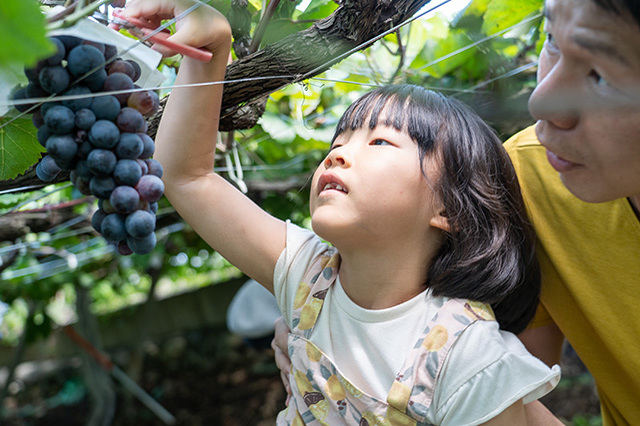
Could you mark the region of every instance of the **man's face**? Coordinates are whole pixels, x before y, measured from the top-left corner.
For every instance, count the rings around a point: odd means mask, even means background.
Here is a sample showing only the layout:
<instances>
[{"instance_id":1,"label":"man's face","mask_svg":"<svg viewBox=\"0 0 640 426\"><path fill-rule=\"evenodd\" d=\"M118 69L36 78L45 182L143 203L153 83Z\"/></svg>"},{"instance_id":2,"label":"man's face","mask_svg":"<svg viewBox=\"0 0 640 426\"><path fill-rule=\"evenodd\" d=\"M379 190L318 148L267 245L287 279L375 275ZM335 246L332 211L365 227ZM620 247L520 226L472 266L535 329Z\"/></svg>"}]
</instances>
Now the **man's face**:
<instances>
[{"instance_id":1,"label":"man's face","mask_svg":"<svg viewBox=\"0 0 640 426\"><path fill-rule=\"evenodd\" d=\"M577 197L588 202L603 202L629 196L636 209L640 211L640 27L625 10L620 16L599 7L591 0L547 0L545 9L547 17L546 26L548 37L540 56L537 87L530 98L529 107L532 116L537 119L536 132L541 143L546 147L549 161L558 172L565 186Z\"/></svg>"}]
</instances>

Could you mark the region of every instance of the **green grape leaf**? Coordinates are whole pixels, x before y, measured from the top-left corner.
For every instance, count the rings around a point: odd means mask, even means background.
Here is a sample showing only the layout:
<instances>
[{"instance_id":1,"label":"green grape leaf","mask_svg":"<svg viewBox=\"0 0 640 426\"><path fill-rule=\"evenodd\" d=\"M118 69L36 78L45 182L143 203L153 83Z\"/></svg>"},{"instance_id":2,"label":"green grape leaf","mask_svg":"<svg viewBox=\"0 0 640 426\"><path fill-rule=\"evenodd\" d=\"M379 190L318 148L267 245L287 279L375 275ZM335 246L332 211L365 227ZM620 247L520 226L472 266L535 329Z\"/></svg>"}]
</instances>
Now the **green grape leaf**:
<instances>
[{"instance_id":1,"label":"green grape leaf","mask_svg":"<svg viewBox=\"0 0 640 426\"><path fill-rule=\"evenodd\" d=\"M325 18L332 14L337 8L338 4L335 2L327 0L323 0L323 1L312 4L302 13L296 18L299 20L317 20Z\"/></svg>"},{"instance_id":2,"label":"green grape leaf","mask_svg":"<svg viewBox=\"0 0 640 426\"><path fill-rule=\"evenodd\" d=\"M467 6L464 11L464 15L471 16L480 16L485 13L486 10L490 1L491 0L472 0Z\"/></svg>"},{"instance_id":3,"label":"green grape leaf","mask_svg":"<svg viewBox=\"0 0 640 426\"><path fill-rule=\"evenodd\" d=\"M46 150L37 140L36 136L37 132L32 123L30 118L19 118L7 124L10 119L0 119L0 180L4 180L13 179L24 172L40 158L40 154Z\"/></svg>"},{"instance_id":4,"label":"green grape leaf","mask_svg":"<svg viewBox=\"0 0 640 426\"><path fill-rule=\"evenodd\" d=\"M457 32L452 32L445 38L439 40L435 43L429 41L425 44L422 52L414 61L411 66L424 71L437 78L441 78L473 59L475 50L465 50L455 53L469 44L469 39L466 34ZM425 68L429 63L431 65Z\"/></svg>"},{"instance_id":5,"label":"green grape leaf","mask_svg":"<svg viewBox=\"0 0 640 426\"><path fill-rule=\"evenodd\" d=\"M46 38L45 23L45 18L35 0L1 0L0 5L0 40L2 40L2 47L0 51L0 68L17 63L23 66L33 66L37 61L54 53L54 45Z\"/></svg>"},{"instance_id":6,"label":"green grape leaf","mask_svg":"<svg viewBox=\"0 0 640 426\"><path fill-rule=\"evenodd\" d=\"M249 5L255 9L256 10L262 10L262 0L249 0Z\"/></svg>"},{"instance_id":7,"label":"green grape leaf","mask_svg":"<svg viewBox=\"0 0 640 426\"><path fill-rule=\"evenodd\" d=\"M484 15L483 32L488 35L494 34L519 22L526 17L541 10L543 5L543 0L521 0L517 2L510 0L492 0L489 4L487 9Z\"/></svg>"},{"instance_id":8,"label":"green grape leaf","mask_svg":"<svg viewBox=\"0 0 640 426\"><path fill-rule=\"evenodd\" d=\"M260 119L259 122L262 127L271 137L274 140L281 143L289 143L293 141L296 135L295 130L290 126L291 119L268 114L264 114Z\"/></svg>"}]
</instances>

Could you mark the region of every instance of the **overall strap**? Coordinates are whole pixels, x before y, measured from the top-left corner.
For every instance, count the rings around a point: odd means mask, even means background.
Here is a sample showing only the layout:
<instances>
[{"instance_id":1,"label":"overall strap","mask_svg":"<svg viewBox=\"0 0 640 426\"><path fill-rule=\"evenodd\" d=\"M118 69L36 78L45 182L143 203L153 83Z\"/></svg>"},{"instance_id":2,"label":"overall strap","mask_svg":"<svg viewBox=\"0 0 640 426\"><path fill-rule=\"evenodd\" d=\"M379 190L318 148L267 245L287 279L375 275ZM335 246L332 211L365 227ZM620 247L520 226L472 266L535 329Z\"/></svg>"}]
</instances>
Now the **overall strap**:
<instances>
[{"instance_id":1,"label":"overall strap","mask_svg":"<svg viewBox=\"0 0 640 426\"><path fill-rule=\"evenodd\" d=\"M425 421L427 412L432 402L437 381L450 349L463 331L470 325L479 320L496 320L492 310L489 304L459 299L449 299L443 305L429 323L422 336L411 351L403 367L392 385L387 401L391 406L409 415L421 424Z\"/></svg>"},{"instance_id":2,"label":"overall strap","mask_svg":"<svg viewBox=\"0 0 640 426\"><path fill-rule=\"evenodd\" d=\"M327 292L329 288L336 280L340 261L339 255L335 249L331 248L324 254L315 259L308 271L305 274L297 290L293 307L292 332L308 338L315 324L324 301Z\"/></svg>"}]
</instances>

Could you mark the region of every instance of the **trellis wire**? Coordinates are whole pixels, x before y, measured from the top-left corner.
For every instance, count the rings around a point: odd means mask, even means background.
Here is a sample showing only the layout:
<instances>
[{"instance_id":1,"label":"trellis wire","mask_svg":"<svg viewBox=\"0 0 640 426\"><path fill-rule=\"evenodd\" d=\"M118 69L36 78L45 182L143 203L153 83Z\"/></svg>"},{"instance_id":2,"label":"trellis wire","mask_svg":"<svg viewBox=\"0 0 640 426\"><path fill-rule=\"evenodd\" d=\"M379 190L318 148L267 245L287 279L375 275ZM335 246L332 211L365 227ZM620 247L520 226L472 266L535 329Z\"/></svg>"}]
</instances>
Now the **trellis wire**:
<instances>
[{"instance_id":1,"label":"trellis wire","mask_svg":"<svg viewBox=\"0 0 640 426\"><path fill-rule=\"evenodd\" d=\"M527 18L511 26L493 34L489 36L483 38L443 56L434 60L419 68L417 71L421 71L438 63L457 55L458 54L477 46L487 41L491 40L500 36L508 32L521 25L525 24L542 17L543 15L539 13L529 18Z\"/></svg>"},{"instance_id":2,"label":"trellis wire","mask_svg":"<svg viewBox=\"0 0 640 426\"><path fill-rule=\"evenodd\" d=\"M65 238L91 233L95 231L92 226L87 226L72 231L57 233L59 231L67 228L62 228L55 231L55 234L45 241L34 241L14 243L14 244L0 248L0 254L11 252L25 248L32 248L41 246L44 244ZM158 218L176 211L172 208L164 208L159 210L156 215ZM76 220L78 224L87 218L84 216L80 215L67 221L70 222ZM57 226L46 231L48 233L53 233L53 229L61 225L57 225Z\"/></svg>"},{"instance_id":3,"label":"trellis wire","mask_svg":"<svg viewBox=\"0 0 640 426\"><path fill-rule=\"evenodd\" d=\"M343 83L356 85L363 86L378 87L379 85L375 83L357 82L359 81L334 79L321 77L311 77L312 80L324 81L336 83ZM455 88L450 88L434 86L426 85L421 85L422 88L433 90L455 92L463 92L469 89ZM351 74L353 75L357 75L364 76L359 74Z\"/></svg>"},{"instance_id":4,"label":"trellis wire","mask_svg":"<svg viewBox=\"0 0 640 426\"><path fill-rule=\"evenodd\" d=\"M25 186L23 187L14 188L2 190L0 191L0 195L11 194L9 193L18 192L22 192L27 191L33 189L41 189L42 187L50 185L50 184L43 182L43 184Z\"/></svg>"},{"instance_id":5,"label":"trellis wire","mask_svg":"<svg viewBox=\"0 0 640 426\"><path fill-rule=\"evenodd\" d=\"M511 77L527 70L538 65L538 60L531 62L504 73L494 78L484 81L473 86L467 89L462 90L462 92L474 92L476 89L484 87L491 83L501 79Z\"/></svg>"},{"instance_id":6,"label":"trellis wire","mask_svg":"<svg viewBox=\"0 0 640 426\"><path fill-rule=\"evenodd\" d=\"M75 269L90 263L94 260L116 251L114 244L104 244L104 239L101 237L95 237L87 241L66 248L62 248L56 252L61 254L65 251L76 257L74 261L76 264ZM63 258L49 261L35 265L13 270L6 270L1 273L0 277L4 280L19 278L43 271L45 272L24 283L29 284L39 280L45 279L65 271L69 270L69 260ZM183 223L176 223L163 227L156 231L163 238L170 234L183 230L185 226ZM93 250L87 249L98 244L102 244Z\"/></svg>"},{"instance_id":7,"label":"trellis wire","mask_svg":"<svg viewBox=\"0 0 640 426\"><path fill-rule=\"evenodd\" d=\"M42 272L37 278L33 278L23 284L28 284L38 280L45 279L62 272L69 270L69 261L66 259L57 259L35 265L13 270L5 270L0 276L4 280L15 279ZM104 240L100 237L95 237L86 243L77 244L76 247L83 245L82 250L79 250L78 254L72 253L76 258L77 265L76 268L84 265L93 260L115 251L115 247L109 244L105 245L102 244ZM88 248L99 243L101 244L99 247L92 249Z\"/></svg>"},{"instance_id":8,"label":"trellis wire","mask_svg":"<svg viewBox=\"0 0 640 426\"><path fill-rule=\"evenodd\" d=\"M56 188L51 191L47 192L43 194L39 194L33 198L31 198L18 204L7 211L0 215L2 217L11 213L32 202L34 202L53 194L67 188L72 185L72 183L68 183L63 186Z\"/></svg>"}]
</instances>

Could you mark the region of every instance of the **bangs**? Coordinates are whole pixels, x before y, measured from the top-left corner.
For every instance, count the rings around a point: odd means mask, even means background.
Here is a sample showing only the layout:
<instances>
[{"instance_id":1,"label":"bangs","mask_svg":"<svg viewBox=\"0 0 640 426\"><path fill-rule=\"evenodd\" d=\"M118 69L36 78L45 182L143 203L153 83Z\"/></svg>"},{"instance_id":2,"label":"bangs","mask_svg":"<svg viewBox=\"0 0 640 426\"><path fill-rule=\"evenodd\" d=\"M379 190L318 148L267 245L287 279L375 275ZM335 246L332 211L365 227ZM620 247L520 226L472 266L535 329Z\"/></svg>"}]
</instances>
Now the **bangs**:
<instances>
[{"instance_id":1,"label":"bangs","mask_svg":"<svg viewBox=\"0 0 640 426\"><path fill-rule=\"evenodd\" d=\"M354 102L347 110L338 123L332 142L339 136L345 132L358 130L367 127L371 130L375 129L379 124L393 128L398 131L406 131L409 135L418 145L422 155L429 153L434 149L437 132L443 127L444 121L443 111L448 109L443 97L439 94L413 85L395 85L377 89L366 94Z\"/></svg>"},{"instance_id":2,"label":"bangs","mask_svg":"<svg viewBox=\"0 0 640 426\"><path fill-rule=\"evenodd\" d=\"M383 125L394 128L399 131L403 130L405 126L406 116L405 110L406 98L402 99L392 94L379 93L383 90L378 90L368 93L354 102L347 110L339 121L334 138L347 131L353 131L364 128L366 124L370 130L377 127L383 109L385 113Z\"/></svg>"}]
</instances>

